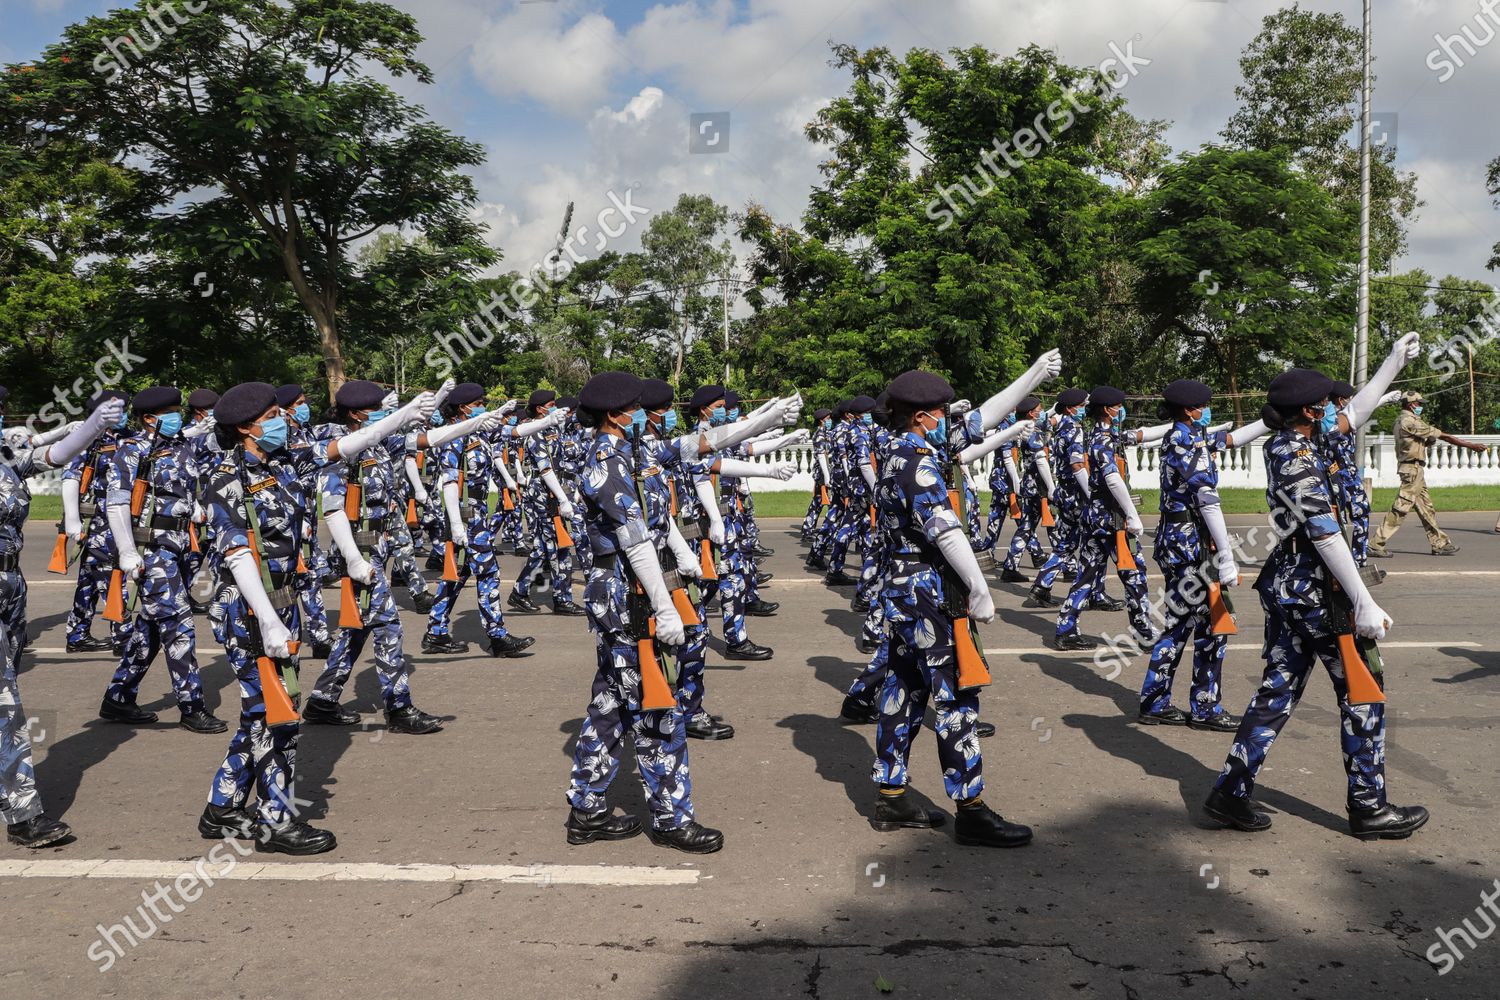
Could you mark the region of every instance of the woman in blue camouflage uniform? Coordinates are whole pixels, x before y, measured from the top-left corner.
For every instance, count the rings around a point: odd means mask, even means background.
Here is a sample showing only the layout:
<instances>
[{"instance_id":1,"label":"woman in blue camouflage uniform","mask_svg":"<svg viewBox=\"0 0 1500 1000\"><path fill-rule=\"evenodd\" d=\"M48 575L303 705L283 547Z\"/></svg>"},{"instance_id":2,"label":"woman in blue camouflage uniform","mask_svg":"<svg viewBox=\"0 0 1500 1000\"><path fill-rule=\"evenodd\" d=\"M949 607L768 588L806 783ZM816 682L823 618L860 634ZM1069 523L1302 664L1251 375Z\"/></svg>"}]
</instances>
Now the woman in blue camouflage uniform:
<instances>
[{"instance_id":1,"label":"woman in blue camouflage uniform","mask_svg":"<svg viewBox=\"0 0 1500 1000\"><path fill-rule=\"evenodd\" d=\"M813 487L808 509L802 523L800 537L802 542L809 543L819 526L819 522L826 508L825 496L829 486L828 464L826 455L828 434L832 425L830 409L820 408L814 411L814 429L812 435L812 459L810 471L813 478Z\"/></svg>"},{"instance_id":2,"label":"woman in blue camouflage uniform","mask_svg":"<svg viewBox=\"0 0 1500 1000\"><path fill-rule=\"evenodd\" d=\"M723 834L695 822L683 715L679 707L645 711L637 639L649 633L641 616L654 616L656 640L670 648L680 647L685 638L684 626L672 603L636 492L631 447L625 436L639 408L642 380L626 373L612 372L592 377L580 394L580 422L596 432L582 482L586 521L595 558L585 588L585 604L597 647L597 666L585 719L577 741L567 798L571 808L566 827L569 844L634 837L642 828L635 816L613 814L607 803L608 788L617 774L625 732L631 737L651 818L648 834L654 843L693 853L711 853L723 847ZM647 603L631 600L631 590L639 585Z\"/></svg>"},{"instance_id":3,"label":"woman in blue camouflage uniform","mask_svg":"<svg viewBox=\"0 0 1500 1000\"><path fill-rule=\"evenodd\" d=\"M6 824L9 842L35 849L61 842L72 834L66 824L45 815L35 781L27 714L21 703L17 681L17 662L26 642L26 584L18 566L32 497L25 479L70 463L124 415L123 400L113 397L101 401L86 419L53 445L36 447L0 445L0 816ZM0 386L0 418L8 391Z\"/></svg>"},{"instance_id":4,"label":"woman in blue camouflage uniform","mask_svg":"<svg viewBox=\"0 0 1500 1000\"><path fill-rule=\"evenodd\" d=\"M386 575L392 546L387 520L404 515L395 505L395 477L399 475L405 448L404 428L413 423L427 423L436 398L432 392L423 393L393 415L380 411L386 391L371 381L351 381L338 388L334 423L319 430L337 438L318 477L324 521L342 558L361 608L358 628L341 620L325 669L316 681L303 716L305 721L342 725L357 724L360 716L338 705L340 695L365 644L373 635L376 667L389 729L418 735L438 731L442 720L422 712L412 704L400 616ZM358 487L361 499L354 519L344 509L351 484Z\"/></svg>"},{"instance_id":5,"label":"woman in blue camouflage uniform","mask_svg":"<svg viewBox=\"0 0 1500 1000\"><path fill-rule=\"evenodd\" d=\"M888 389L892 423L901 432L883 469L877 492L879 514L892 546L892 571L882 594L891 633L890 668L881 692L873 777L879 788L873 821L878 830L940 826L944 814L917 805L907 793L911 749L931 699L936 716L935 729L946 791L957 804L956 834L960 843L999 847L1021 846L1031 840L1031 829L1006 821L985 804L982 758L977 735L978 693L958 688L954 611L985 623L995 614L989 588L949 497L942 460L945 443L946 407L954 394L946 381L930 373L911 371L896 378Z\"/></svg>"},{"instance_id":6,"label":"woman in blue camouflage uniform","mask_svg":"<svg viewBox=\"0 0 1500 1000\"><path fill-rule=\"evenodd\" d=\"M310 448L294 453L287 448L289 424L281 412L276 389L265 383L245 383L229 389L214 406L221 460L209 471L207 494L216 553L229 578L219 600L224 648L239 685L241 704L239 723L213 782L197 827L204 839L232 838L255 839L257 851L301 855L323 853L337 846L333 833L313 828L298 817L294 789L298 720L269 724L259 656L288 666L293 679L298 667L293 643L301 628L299 599L295 580L306 537L304 522L316 516L308 501L302 479L316 463ZM294 687L288 693L294 710L299 699ZM257 800L253 815L249 809L252 789ZM317 447L326 458L326 444Z\"/></svg>"},{"instance_id":7,"label":"woman in blue camouflage uniform","mask_svg":"<svg viewBox=\"0 0 1500 1000\"><path fill-rule=\"evenodd\" d=\"M517 657L534 644L534 637L512 635L506 629L500 593L500 574L488 498L495 477L496 455L503 439L527 436L555 425L545 418L519 429L504 425L510 408L489 412L483 404L484 389L476 383L461 383L452 390L443 409L445 424L424 434L441 469L439 478L447 539L455 542L458 580L440 582L421 647L426 653L462 653L469 644L451 636L451 615L461 592L470 578L475 578L481 623L486 636L486 649L493 657Z\"/></svg>"},{"instance_id":8,"label":"woman in blue camouflage uniform","mask_svg":"<svg viewBox=\"0 0 1500 1000\"><path fill-rule=\"evenodd\" d=\"M128 417L124 406L129 397L121 390L109 389L95 393L87 407L90 415L106 402L113 400L121 402L118 416L84 452L72 460L63 474L62 495L64 530L72 544L84 543L79 555L76 587L71 611L67 620L66 650L70 653L90 653L113 649L117 655L123 644L119 623L110 623L111 639L91 635L92 624L118 558L106 516L107 471L121 438L127 434ZM89 480L87 494L81 492L86 468Z\"/></svg>"},{"instance_id":9,"label":"woman in blue camouflage uniform","mask_svg":"<svg viewBox=\"0 0 1500 1000\"><path fill-rule=\"evenodd\" d=\"M1054 405L1056 420L1051 433L1050 455L1055 486L1053 549L1038 574L1022 606L1028 608L1055 608L1060 602L1050 591L1057 579L1070 582L1077 578L1078 554L1082 539L1082 515L1088 501L1086 486L1087 476L1081 484L1072 471L1080 467L1086 468L1087 454L1083 425L1083 407L1087 399L1086 391L1077 387L1060 390Z\"/></svg>"},{"instance_id":10,"label":"woman in blue camouflage uniform","mask_svg":"<svg viewBox=\"0 0 1500 1000\"><path fill-rule=\"evenodd\" d=\"M164 652L183 729L202 734L223 733L228 726L206 709L196 653L196 632L187 589L191 579L192 531L208 517L197 498L202 475L196 443L182 436L181 393L176 387L156 386L137 393L131 405L141 427L119 443L107 471L106 511L124 579L133 585L137 614L119 630L124 643L120 662L102 700L99 715L108 723L150 724L158 717L137 705L140 684L158 652ZM139 481L146 488L141 513L132 514L132 492Z\"/></svg>"},{"instance_id":11,"label":"woman in blue camouflage uniform","mask_svg":"<svg viewBox=\"0 0 1500 1000\"><path fill-rule=\"evenodd\" d=\"M1029 552L1034 567L1041 562L1042 549L1036 534L1040 525L1043 500L1050 500L1055 490L1045 435L1040 425L1041 401L1035 396L1027 396L1018 404L1015 415L1017 419L1033 422L1033 429L1018 440L1020 455L1018 501L1021 515L1003 563L1001 579L1005 582L1030 582L1030 578L1019 572L1018 566L1021 552Z\"/></svg>"},{"instance_id":12,"label":"woman in blue camouflage uniform","mask_svg":"<svg viewBox=\"0 0 1500 1000\"><path fill-rule=\"evenodd\" d=\"M1203 809L1209 817L1243 831L1256 832L1270 828L1271 818L1255 809L1251 797L1268 752L1302 696L1316 662L1322 661L1332 682L1341 718L1341 742L1347 779L1347 810L1351 833L1360 838L1405 839L1429 819L1424 807L1395 807L1386 801L1384 703L1352 705L1333 620L1333 583L1342 590L1354 633L1365 639L1383 638L1392 623L1388 615L1372 599L1336 520L1326 465L1315 444L1333 382L1319 372L1295 368L1272 379L1263 418L1274 431L1264 446L1271 523L1284 540L1273 551L1255 584L1265 613L1265 674L1242 719L1223 769Z\"/></svg>"},{"instance_id":13,"label":"woman in blue camouflage uniform","mask_svg":"<svg viewBox=\"0 0 1500 1000\"><path fill-rule=\"evenodd\" d=\"M532 547L507 600L507 606L521 613L535 613L541 609L530 598L533 577L544 571L549 574L554 610L564 614L574 614L572 587L572 552L560 547L554 517L560 517L565 526L572 523L576 512L558 473L563 458L560 425L567 415L564 411L554 426L527 441L522 458L528 480L522 492L525 517L532 534ZM556 394L549 390L534 390L528 400L526 415L529 420L542 419L557 410Z\"/></svg>"},{"instance_id":14,"label":"woman in blue camouflage uniform","mask_svg":"<svg viewBox=\"0 0 1500 1000\"><path fill-rule=\"evenodd\" d=\"M1163 632L1153 648L1140 695L1139 722L1155 725L1182 725L1210 731L1234 731L1241 719L1222 709L1221 679L1227 636L1212 633L1207 585L1214 579L1226 588L1238 586L1239 574L1217 490L1218 473L1213 454L1234 444L1226 432L1210 433L1212 389L1204 383L1178 379L1163 388L1163 415L1173 418L1173 426L1164 443L1159 464L1161 518L1153 554L1164 575ZM1193 673L1190 700L1190 713L1171 704L1172 680L1191 634L1193 638Z\"/></svg>"}]
</instances>

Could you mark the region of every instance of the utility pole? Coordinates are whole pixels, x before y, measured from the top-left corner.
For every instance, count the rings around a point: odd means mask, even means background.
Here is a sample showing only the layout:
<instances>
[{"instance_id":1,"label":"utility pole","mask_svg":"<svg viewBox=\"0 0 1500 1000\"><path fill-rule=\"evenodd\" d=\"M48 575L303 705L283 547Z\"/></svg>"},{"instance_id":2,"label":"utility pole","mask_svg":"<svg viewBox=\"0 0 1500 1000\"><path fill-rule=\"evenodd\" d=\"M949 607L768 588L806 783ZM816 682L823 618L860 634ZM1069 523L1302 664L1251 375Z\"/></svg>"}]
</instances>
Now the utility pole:
<instances>
[{"instance_id":1,"label":"utility pole","mask_svg":"<svg viewBox=\"0 0 1500 1000\"><path fill-rule=\"evenodd\" d=\"M729 294L730 284L732 280L730 271L727 265L721 285L722 291L722 324L724 359L724 385L727 390L729 386L730 376L730 330L729 307Z\"/></svg>"},{"instance_id":2,"label":"utility pole","mask_svg":"<svg viewBox=\"0 0 1500 1000\"><path fill-rule=\"evenodd\" d=\"M1368 349L1370 298L1370 170L1371 94L1372 90L1371 67L1371 0L1363 0L1361 120L1359 156L1360 172L1360 239L1358 285L1358 307L1355 352L1355 387L1363 387L1368 380ZM1361 428L1356 439L1356 468L1364 468L1367 456L1365 431Z\"/></svg>"}]
</instances>

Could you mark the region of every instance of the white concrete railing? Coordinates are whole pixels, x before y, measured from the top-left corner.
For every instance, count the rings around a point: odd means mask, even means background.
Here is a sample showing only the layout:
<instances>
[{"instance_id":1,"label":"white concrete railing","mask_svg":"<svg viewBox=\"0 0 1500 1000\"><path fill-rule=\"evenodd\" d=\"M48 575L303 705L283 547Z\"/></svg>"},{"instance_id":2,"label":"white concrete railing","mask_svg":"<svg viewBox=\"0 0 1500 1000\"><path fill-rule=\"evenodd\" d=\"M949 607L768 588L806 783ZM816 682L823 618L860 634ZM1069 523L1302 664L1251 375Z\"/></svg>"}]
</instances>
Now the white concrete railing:
<instances>
[{"instance_id":1,"label":"white concrete railing","mask_svg":"<svg viewBox=\"0 0 1500 1000\"><path fill-rule=\"evenodd\" d=\"M1441 442L1429 449L1426 479L1429 487L1477 485L1500 487L1500 435L1468 435L1466 439L1489 446L1484 453L1476 453ZM1261 441L1219 455L1220 486L1224 488L1264 489L1266 483ZM800 445L750 460L761 464L791 461L799 470L788 483L765 478L747 480L754 492L799 492L812 490L812 446ZM1368 438L1366 476L1373 479L1375 488L1399 486L1393 436L1379 435ZM1133 489L1156 489L1159 448L1152 446L1135 446L1127 449ZM28 480L33 495L56 495L60 493L60 472L54 470ZM994 454L970 467L980 488L986 490Z\"/></svg>"},{"instance_id":2,"label":"white concrete railing","mask_svg":"<svg viewBox=\"0 0 1500 1000\"><path fill-rule=\"evenodd\" d=\"M1426 482L1433 487L1473 485L1494 486L1500 503L1500 435L1462 435L1465 439L1489 446L1484 453L1476 453L1440 442L1428 450ZM1266 483L1261 441L1219 454L1220 487L1264 490ZM811 491L812 452L810 444L786 449L750 461L768 464L780 461L791 461L799 470L788 483L764 478L747 480L753 492ZM1393 436L1382 434L1368 437L1366 474L1376 488L1399 486ZM1158 485L1158 446L1133 446L1127 449L1133 489L1155 489ZM986 490L994 454L970 467L980 488Z\"/></svg>"}]
</instances>

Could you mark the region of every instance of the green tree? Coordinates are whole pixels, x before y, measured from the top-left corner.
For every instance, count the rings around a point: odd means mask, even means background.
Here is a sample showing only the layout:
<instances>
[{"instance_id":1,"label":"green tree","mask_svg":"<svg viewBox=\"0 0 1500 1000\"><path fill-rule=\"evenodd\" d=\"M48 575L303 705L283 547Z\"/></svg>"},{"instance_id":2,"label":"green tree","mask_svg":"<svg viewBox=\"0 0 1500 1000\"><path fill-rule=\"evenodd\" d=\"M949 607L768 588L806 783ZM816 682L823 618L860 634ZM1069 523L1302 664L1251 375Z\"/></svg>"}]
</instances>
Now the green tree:
<instances>
[{"instance_id":1,"label":"green tree","mask_svg":"<svg viewBox=\"0 0 1500 1000\"><path fill-rule=\"evenodd\" d=\"M670 352L670 380L675 386L681 382L690 347L722 314L722 302L717 289L708 286L711 279L729 274L735 262L726 241L721 239L729 217L727 209L717 204L710 196L682 194L672 209L653 216L641 238L643 275L654 285L654 291L668 311L670 323L666 347Z\"/></svg>"},{"instance_id":2,"label":"green tree","mask_svg":"<svg viewBox=\"0 0 1500 1000\"><path fill-rule=\"evenodd\" d=\"M383 74L431 83L432 73L414 54L421 40L414 18L386 4L359 0L216 0L206 11L173 24L158 12L162 32L146 31L149 0L71 25L32 72L6 75L0 100L14 103L26 122L95 143L140 166L164 204L183 197L209 204L200 218L239 216L244 224L208 229L197 234L204 256L234 258L249 256L276 262L316 329L330 389L343 381L345 362L339 324L346 295L364 279L351 256L351 246L384 228L417 231L445 264L474 270L495 261L469 214L476 193L464 169L482 162L482 149L433 123L378 78Z\"/></svg>"}]
</instances>

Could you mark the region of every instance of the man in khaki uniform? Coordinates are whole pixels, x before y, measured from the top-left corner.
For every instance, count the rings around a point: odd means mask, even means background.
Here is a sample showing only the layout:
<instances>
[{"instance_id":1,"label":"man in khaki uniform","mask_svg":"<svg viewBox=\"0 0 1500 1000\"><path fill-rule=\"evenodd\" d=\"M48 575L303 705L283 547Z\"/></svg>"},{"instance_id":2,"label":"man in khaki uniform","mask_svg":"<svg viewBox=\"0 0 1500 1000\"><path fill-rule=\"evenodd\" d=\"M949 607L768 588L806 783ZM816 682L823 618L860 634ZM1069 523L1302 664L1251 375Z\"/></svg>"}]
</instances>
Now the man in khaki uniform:
<instances>
[{"instance_id":1,"label":"man in khaki uniform","mask_svg":"<svg viewBox=\"0 0 1500 1000\"><path fill-rule=\"evenodd\" d=\"M1399 528L1404 517L1415 509L1427 535L1433 555L1454 555L1459 549L1439 526L1425 480L1425 470L1428 446L1439 440L1478 452L1486 451L1486 446L1466 441L1443 432L1421 419L1423 397L1418 392L1407 392L1403 398L1403 409L1395 424L1395 445L1400 483L1398 495L1370 543L1369 554L1383 559L1391 556L1385 545Z\"/></svg>"}]
</instances>

